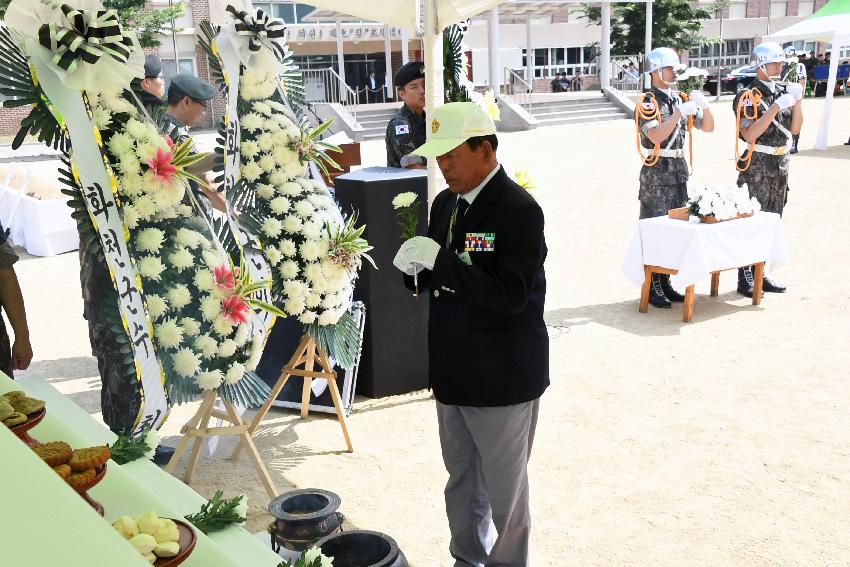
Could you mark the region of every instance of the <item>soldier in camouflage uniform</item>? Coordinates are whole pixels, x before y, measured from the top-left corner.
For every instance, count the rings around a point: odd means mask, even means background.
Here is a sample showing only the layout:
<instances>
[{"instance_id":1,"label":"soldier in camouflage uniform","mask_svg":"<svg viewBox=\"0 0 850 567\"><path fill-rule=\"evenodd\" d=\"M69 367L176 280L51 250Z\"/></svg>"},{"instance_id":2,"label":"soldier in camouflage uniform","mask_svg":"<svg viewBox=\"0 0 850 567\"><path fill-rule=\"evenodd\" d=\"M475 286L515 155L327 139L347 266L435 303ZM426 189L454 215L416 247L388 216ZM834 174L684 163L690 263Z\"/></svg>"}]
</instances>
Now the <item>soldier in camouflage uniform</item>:
<instances>
[{"instance_id":1,"label":"soldier in camouflage uniform","mask_svg":"<svg viewBox=\"0 0 850 567\"><path fill-rule=\"evenodd\" d=\"M777 82L780 78L785 55L781 47L776 43L764 42L754 49L753 56L758 66L757 76L750 88L738 93L733 102L733 110L740 119L738 136L749 145L738 161L738 185L747 184L750 194L758 200L763 211L782 214L787 200L788 184L789 154L793 144L793 136L800 132L803 119L801 102L804 88L798 83L784 84ZM738 292L747 297L752 297L754 286L752 266L739 269ZM787 289L765 275L763 281L763 291L781 293ZM747 118L757 110L757 118Z\"/></svg>"},{"instance_id":2,"label":"soldier in camouflage uniform","mask_svg":"<svg viewBox=\"0 0 850 567\"><path fill-rule=\"evenodd\" d=\"M398 97L405 102L388 124L385 137L385 142L387 154L387 166L423 169L426 167L426 159L420 156L412 155L412 151L425 144L426 136L425 115L424 111L425 103L424 66L422 62L414 61L402 66L396 74L394 79L398 90Z\"/></svg>"},{"instance_id":3,"label":"soldier in camouflage uniform","mask_svg":"<svg viewBox=\"0 0 850 567\"><path fill-rule=\"evenodd\" d=\"M162 67L160 58L155 55L146 55L144 66L144 78L140 79L134 79L131 84L133 91L149 116L155 124L160 124L164 115L166 103L164 97L164 82L162 76Z\"/></svg>"},{"instance_id":4,"label":"soldier in camouflage uniform","mask_svg":"<svg viewBox=\"0 0 850 567\"><path fill-rule=\"evenodd\" d=\"M688 116L694 116L694 127L707 132L713 131L714 124L708 101L701 91L694 91L686 98L674 89L677 77L675 68L680 65L677 53L670 48L655 48L648 57L648 71L651 75L652 87L639 103L636 109L642 147L657 154L657 161L652 157L648 158L641 170L639 195L641 219L666 215L669 209L684 206L687 201L687 182L689 175L689 168L686 156L686 133ZM683 302L685 298L670 285L670 276L665 274L653 274L649 301L654 307L671 308L671 301Z\"/></svg>"}]
</instances>

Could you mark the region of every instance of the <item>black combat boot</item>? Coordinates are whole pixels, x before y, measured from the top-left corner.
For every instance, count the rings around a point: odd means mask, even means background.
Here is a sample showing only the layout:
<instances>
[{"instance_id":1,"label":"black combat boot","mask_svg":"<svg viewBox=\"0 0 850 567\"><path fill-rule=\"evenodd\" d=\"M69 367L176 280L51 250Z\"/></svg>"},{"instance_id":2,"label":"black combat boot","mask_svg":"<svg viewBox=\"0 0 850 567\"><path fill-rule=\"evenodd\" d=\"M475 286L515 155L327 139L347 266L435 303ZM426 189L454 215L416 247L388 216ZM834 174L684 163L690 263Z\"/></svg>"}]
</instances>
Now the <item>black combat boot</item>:
<instances>
[{"instance_id":1,"label":"black combat boot","mask_svg":"<svg viewBox=\"0 0 850 567\"><path fill-rule=\"evenodd\" d=\"M684 302L685 297L676 291L672 286L670 282L670 274L659 274L661 281L661 285L664 295L672 302Z\"/></svg>"},{"instance_id":2,"label":"black combat boot","mask_svg":"<svg viewBox=\"0 0 850 567\"><path fill-rule=\"evenodd\" d=\"M746 297L752 298L754 293L754 274L753 265L738 269L738 284L737 291ZM762 291L762 297L764 292Z\"/></svg>"},{"instance_id":3,"label":"black combat boot","mask_svg":"<svg viewBox=\"0 0 850 567\"><path fill-rule=\"evenodd\" d=\"M650 296L649 301L654 307L661 308L671 308L671 302L665 295L661 280L662 274L653 273L651 276Z\"/></svg>"},{"instance_id":4,"label":"black combat boot","mask_svg":"<svg viewBox=\"0 0 850 567\"><path fill-rule=\"evenodd\" d=\"M763 276L763 291L771 293L786 293L786 287L773 280L767 276Z\"/></svg>"},{"instance_id":5,"label":"black combat boot","mask_svg":"<svg viewBox=\"0 0 850 567\"><path fill-rule=\"evenodd\" d=\"M798 147L799 135L793 135L792 140L792 146L790 150L790 154L794 154L798 153Z\"/></svg>"}]
</instances>

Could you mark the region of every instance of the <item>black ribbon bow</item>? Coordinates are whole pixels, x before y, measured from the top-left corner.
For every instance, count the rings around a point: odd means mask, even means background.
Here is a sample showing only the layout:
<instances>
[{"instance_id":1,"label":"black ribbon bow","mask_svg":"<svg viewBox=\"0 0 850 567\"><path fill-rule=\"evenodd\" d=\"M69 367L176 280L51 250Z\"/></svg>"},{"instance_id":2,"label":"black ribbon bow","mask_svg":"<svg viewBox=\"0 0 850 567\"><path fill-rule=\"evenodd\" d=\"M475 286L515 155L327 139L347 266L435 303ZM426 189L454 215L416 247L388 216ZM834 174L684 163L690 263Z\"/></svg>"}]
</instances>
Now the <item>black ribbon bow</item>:
<instances>
[{"instance_id":1,"label":"black ribbon bow","mask_svg":"<svg viewBox=\"0 0 850 567\"><path fill-rule=\"evenodd\" d=\"M284 60L286 52L283 40L285 36L285 22L281 19L272 17L266 12L260 9L254 9L254 16L245 11L237 9L229 4L226 9L235 20L235 27L238 34L249 37L249 51L258 52L264 46L272 50L279 62Z\"/></svg>"},{"instance_id":2,"label":"black ribbon bow","mask_svg":"<svg viewBox=\"0 0 850 567\"><path fill-rule=\"evenodd\" d=\"M44 24L39 28L38 39L40 44L54 53L53 62L65 71L72 72L76 69L80 61L87 64L96 64L105 54L122 63L127 63L134 47L131 37L123 33L116 10L85 11L76 9L66 4L61 6L62 20L61 24Z\"/></svg>"}]
</instances>

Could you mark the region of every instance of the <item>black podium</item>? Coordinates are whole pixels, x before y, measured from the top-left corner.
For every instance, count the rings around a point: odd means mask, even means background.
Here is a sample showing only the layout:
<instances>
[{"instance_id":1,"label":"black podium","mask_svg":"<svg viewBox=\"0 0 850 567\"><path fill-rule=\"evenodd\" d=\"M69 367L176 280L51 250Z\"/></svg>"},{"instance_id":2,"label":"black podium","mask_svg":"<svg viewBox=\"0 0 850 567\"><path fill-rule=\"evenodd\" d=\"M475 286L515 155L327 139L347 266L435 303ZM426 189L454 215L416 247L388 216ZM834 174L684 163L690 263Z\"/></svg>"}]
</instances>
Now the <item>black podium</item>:
<instances>
[{"instance_id":1,"label":"black podium","mask_svg":"<svg viewBox=\"0 0 850 567\"><path fill-rule=\"evenodd\" d=\"M371 254L379 267L375 270L365 262L355 288L354 299L365 303L367 312L363 349L356 392L371 397L381 397L400 394L428 387L427 337L428 295L423 295L416 299L404 285L401 272L393 266L392 261L401 243L400 234L391 200L399 193L410 191L418 194L421 209L417 234L425 235L427 227L427 176L426 171L379 167L371 167L357 170L337 177L335 187L336 198L344 214L349 214L355 209L359 214L358 224L366 224L365 237L374 248Z\"/></svg>"}]
</instances>

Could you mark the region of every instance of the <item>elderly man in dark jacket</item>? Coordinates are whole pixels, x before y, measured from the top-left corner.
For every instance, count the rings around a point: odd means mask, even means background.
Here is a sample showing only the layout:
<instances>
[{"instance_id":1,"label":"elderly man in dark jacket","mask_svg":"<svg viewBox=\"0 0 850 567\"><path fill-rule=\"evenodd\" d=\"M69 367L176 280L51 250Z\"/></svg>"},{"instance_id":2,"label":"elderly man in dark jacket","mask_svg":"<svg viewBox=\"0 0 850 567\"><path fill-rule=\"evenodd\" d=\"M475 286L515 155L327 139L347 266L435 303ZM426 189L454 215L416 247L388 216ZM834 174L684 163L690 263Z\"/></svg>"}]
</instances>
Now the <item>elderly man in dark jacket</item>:
<instances>
[{"instance_id":1,"label":"elderly man in dark jacket","mask_svg":"<svg viewBox=\"0 0 850 567\"><path fill-rule=\"evenodd\" d=\"M449 187L436 197L432 206L427 237L415 237L403 243L394 261L412 286L412 274L417 274L419 287L430 290L429 377L437 402L437 413L443 459L450 478L444 492L451 535L450 551L456 566L480 565L527 566L530 524L527 466L536 425L540 397L548 385L548 337L543 317L546 284L543 264L547 253L542 209L528 193L509 178L496 159L497 140L493 121L474 103L453 103L438 107L430 121L432 138L415 153L436 159Z\"/></svg>"}]
</instances>

